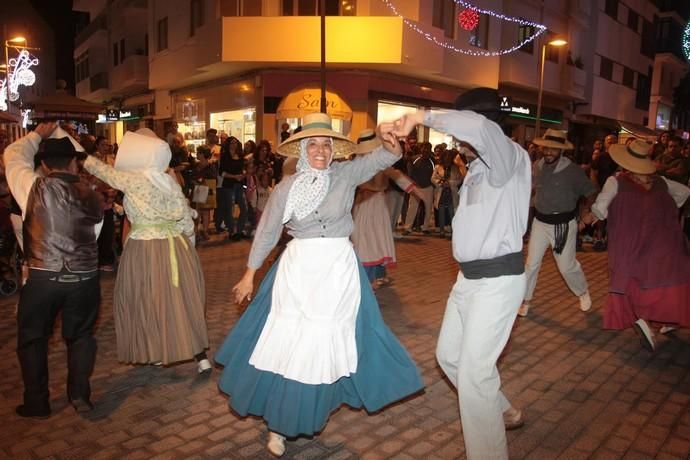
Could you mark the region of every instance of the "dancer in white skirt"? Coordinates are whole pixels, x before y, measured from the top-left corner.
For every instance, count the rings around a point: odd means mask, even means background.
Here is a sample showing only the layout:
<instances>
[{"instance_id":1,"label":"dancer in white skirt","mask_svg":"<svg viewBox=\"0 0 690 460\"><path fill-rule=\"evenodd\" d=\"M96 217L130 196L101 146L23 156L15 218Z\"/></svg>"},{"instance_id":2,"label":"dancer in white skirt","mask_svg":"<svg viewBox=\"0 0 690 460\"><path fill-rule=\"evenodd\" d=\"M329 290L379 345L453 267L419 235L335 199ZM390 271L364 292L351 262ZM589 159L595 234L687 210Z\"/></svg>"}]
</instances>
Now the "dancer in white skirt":
<instances>
[{"instance_id":1,"label":"dancer in white skirt","mask_svg":"<svg viewBox=\"0 0 690 460\"><path fill-rule=\"evenodd\" d=\"M353 142L332 130L330 116L317 113L305 116L302 131L279 146L277 151L285 156L299 158L296 174L281 180L270 197L255 236L245 274L233 290L237 303L252 296L255 274L278 241L285 225L294 238L262 282L257 294L216 355L216 361L226 367L219 381L219 388L230 396L230 406L242 416L250 414L263 417L269 428L268 450L278 457L285 452L284 438L320 432L330 413L342 404L363 408L372 413L423 388L418 370L404 349L383 322L375 298L349 239L353 226L351 211L356 187L398 160L401 150L396 138L390 134L392 124L378 128L386 146L356 161L331 163L334 158L349 156L354 149Z\"/></svg>"}]
</instances>

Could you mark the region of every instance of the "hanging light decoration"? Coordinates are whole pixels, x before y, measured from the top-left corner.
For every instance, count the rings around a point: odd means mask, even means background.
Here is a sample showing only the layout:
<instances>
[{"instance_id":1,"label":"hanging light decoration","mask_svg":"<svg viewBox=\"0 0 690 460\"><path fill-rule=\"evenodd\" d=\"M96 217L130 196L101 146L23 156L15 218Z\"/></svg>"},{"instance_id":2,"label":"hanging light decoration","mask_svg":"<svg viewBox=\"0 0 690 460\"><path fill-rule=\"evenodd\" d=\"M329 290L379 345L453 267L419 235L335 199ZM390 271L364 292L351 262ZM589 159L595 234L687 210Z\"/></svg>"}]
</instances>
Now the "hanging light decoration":
<instances>
[{"instance_id":1,"label":"hanging light decoration","mask_svg":"<svg viewBox=\"0 0 690 460\"><path fill-rule=\"evenodd\" d=\"M690 60L690 22L688 22L685 27L682 40L682 46L686 59Z\"/></svg>"},{"instance_id":2,"label":"hanging light decoration","mask_svg":"<svg viewBox=\"0 0 690 460\"><path fill-rule=\"evenodd\" d=\"M485 14L501 21L506 21L515 23L521 26L526 26L534 28L534 33L513 46L496 50L470 49L459 48L449 41L439 38L430 32L423 30L420 26L404 17L398 10L391 0L381 0L395 15L402 19L403 23L409 28L420 35L427 40L439 46L451 51L470 56L483 57L494 57L512 53L528 43L532 41L547 30L545 25L519 18L509 16L489 10L482 9L462 0L454 0L456 4L474 11L478 14Z\"/></svg>"},{"instance_id":3,"label":"hanging light decoration","mask_svg":"<svg viewBox=\"0 0 690 460\"><path fill-rule=\"evenodd\" d=\"M26 49L22 49L16 58L9 59L8 66L5 70L7 73L7 78L0 81L0 110L8 110L7 100L11 101L15 101L19 99L19 86L32 86L36 80L35 73L30 68L39 64L39 60L31 55Z\"/></svg>"},{"instance_id":4,"label":"hanging light decoration","mask_svg":"<svg viewBox=\"0 0 690 460\"><path fill-rule=\"evenodd\" d=\"M461 27L465 30L469 31L474 30L477 26L479 22L479 14L475 9L467 8L458 14L458 22Z\"/></svg>"}]
</instances>

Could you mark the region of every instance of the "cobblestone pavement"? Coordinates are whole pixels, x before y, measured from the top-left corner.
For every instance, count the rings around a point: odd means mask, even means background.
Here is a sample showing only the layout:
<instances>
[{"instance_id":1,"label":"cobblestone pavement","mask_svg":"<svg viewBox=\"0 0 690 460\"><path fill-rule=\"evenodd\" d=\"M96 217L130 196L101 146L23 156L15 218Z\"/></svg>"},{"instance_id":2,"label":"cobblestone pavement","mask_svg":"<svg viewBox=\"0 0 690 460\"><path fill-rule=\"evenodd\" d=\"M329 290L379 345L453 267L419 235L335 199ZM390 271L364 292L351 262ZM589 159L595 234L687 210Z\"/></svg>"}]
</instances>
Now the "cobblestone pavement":
<instances>
[{"instance_id":1,"label":"cobblestone pavement","mask_svg":"<svg viewBox=\"0 0 690 460\"><path fill-rule=\"evenodd\" d=\"M530 316L518 321L500 364L505 394L525 413L526 427L508 433L511 458L520 459L644 459L688 459L690 454L690 332L686 330L658 338L660 348L653 355L643 350L632 330L617 332L601 330L603 303L607 287L606 254L589 252L578 255L590 282L594 307L588 315L579 311L577 299L568 292L550 257L546 256ZM42 421L19 419L13 410L20 402L22 387L15 349L14 297L0 299L0 418L4 425L0 432L0 458L107 459L186 458L269 458L265 450L266 430L259 418L240 419L228 409L226 398L217 390L217 369L207 378L199 377L192 362L166 368L121 365L116 360L112 305L113 274L103 276L103 302L98 331L99 353L92 381L96 410L77 416L65 399L66 353L57 328L50 349L52 418ZM445 302L457 272L448 241L432 237L419 237L398 241L399 267L392 274L395 283L377 291L384 317L421 368L426 385L425 393L375 414L344 408L335 412L321 436L288 442L286 458L440 459L465 458L456 396L436 365L434 351ZM239 308L229 302L231 285L240 277L248 252L249 242L229 243L214 240L200 248L208 288L208 318L213 352L240 315Z\"/></svg>"}]
</instances>

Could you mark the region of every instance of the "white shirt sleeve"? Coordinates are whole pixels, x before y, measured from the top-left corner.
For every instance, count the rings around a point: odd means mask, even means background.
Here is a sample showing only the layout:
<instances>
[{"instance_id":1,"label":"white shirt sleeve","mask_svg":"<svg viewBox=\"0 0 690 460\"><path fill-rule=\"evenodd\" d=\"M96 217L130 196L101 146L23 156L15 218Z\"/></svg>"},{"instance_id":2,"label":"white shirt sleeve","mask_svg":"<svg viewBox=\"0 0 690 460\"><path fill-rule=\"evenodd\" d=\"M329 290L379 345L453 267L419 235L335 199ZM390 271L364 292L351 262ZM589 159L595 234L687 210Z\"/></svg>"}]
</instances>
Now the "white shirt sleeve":
<instances>
[{"instance_id":1,"label":"white shirt sleeve","mask_svg":"<svg viewBox=\"0 0 690 460\"><path fill-rule=\"evenodd\" d=\"M662 177L666 183L668 187L668 191L671 196L674 200L678 208L682 207L690 195L690 188L678 182Z\"/></svg>"},{"instance_id":2,"label":"white shirt sleeve","mask_svg":"<svg viewBox=\"0 0 690 460\"><path fill-rule=\"evenodd\" d=\"M488 179L490 185L494 187L501 187L520 169L520 165L528 158L527 153L517 144L505 136L499 125L489 120L484 116L471 111L460 111L448 110L436 113L426 112L424 118L424 124L439 131L449 134L462 141L469 143L478 153L489 168Z\"/></svg>"},{"instance_id":3,"label":"white shirt sleeve","mask_svg":"<svg viewBox=\"0 0 690 460\"><path fill-rule=\"evenodd\" d=\"M39 176L34 169L34 156L38 151L41 140L40 136L34 132L32 132L10 145L5 149L4 156L7 180L11 193L21 209L23 216L25 213L28 197L34 182Z\"/></svg>"},{"instance_id":4,"label":"white shirt sleeve","mask_svg":"<svg viewBox=\"0 0 690 460\"><path fill-rule=\"evenodd\" d=\"M614 176L610 176L606 181L601 191L598 195L595 202L591 207L591 211L598 219L603 220L607 218L608 212L608 207L617 194L618 190L618 184L617 180Z\"/></svg>"}]
</instances>

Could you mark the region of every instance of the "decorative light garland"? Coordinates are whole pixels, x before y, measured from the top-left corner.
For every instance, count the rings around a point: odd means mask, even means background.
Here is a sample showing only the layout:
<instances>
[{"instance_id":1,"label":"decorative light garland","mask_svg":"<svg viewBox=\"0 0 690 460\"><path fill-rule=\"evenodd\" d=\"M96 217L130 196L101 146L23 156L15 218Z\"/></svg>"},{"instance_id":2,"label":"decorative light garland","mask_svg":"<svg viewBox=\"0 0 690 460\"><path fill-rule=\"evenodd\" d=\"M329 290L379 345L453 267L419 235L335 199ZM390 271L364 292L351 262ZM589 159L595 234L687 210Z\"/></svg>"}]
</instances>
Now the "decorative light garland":
<instances>
[{"instance_id":1,"label":"decorative light garland","mask_svg":"<svg viewBox=\"0 0 690 460\"><path fill-rule=\"evenodd\" d=\"M480 9L473 5L462 0L454 0L455 3L468 9L471 9L481 14L486 14L497 19L516 23L523 26L529 26L535 28L535 33L513 47L493 51L483 50L474 50L459 48L446 40L440 39L431 33L423 30L402 15L397 9L391 0L381 0L394 14L401 18L406 25L411 29L421 35L427 40L446 49L462 54L472 56L494 57L512 53L528 43L532 41L547 30L547 26L520 18L508 16L489 10Z\"/></svg>"},{"instance_id":2,"label":"decorative light garland","mask_svg":"<svg viewBox=\"0 0 690 460\"><path fill-rule=\"evenodd\" d=\"M31 67L38 65L40 61L36 58L31 56L27 50L22 49L16 58L9 59L8 68L5 69L7 73L7 78L0 80L0 110L8 110L7 100L14 101L19 100L19 86L31 86L35 83L36 79L35 73L31 69Z\"/></svg>"},{"instance_id":3,"label":"decorative light garland","mask_svg":"<svg viewBox=\"0 0 690 460\"><path fill-rule=\"evenodd\" d=\"M690 22L689 22L685 25L685 29L683 32L683 53L685 53L685 57L690 60Z\"/></svg>"}]
</instances>

